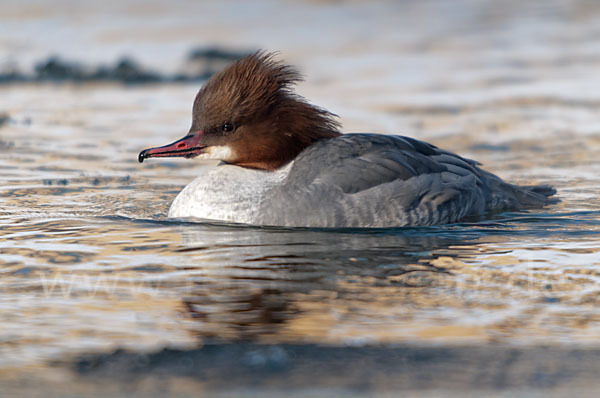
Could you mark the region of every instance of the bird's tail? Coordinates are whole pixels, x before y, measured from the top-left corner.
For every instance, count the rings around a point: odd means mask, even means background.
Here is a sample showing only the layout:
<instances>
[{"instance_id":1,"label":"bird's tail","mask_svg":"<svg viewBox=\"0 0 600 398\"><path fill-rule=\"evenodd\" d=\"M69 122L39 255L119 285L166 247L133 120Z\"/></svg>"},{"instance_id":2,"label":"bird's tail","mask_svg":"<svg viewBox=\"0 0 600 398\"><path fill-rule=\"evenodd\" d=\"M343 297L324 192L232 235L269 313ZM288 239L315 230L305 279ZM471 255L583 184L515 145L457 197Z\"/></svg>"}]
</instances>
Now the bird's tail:
<instances>
[{"instance_id":1,"label":"bird's tail","mask_svg":"<svg viewBox=\"0 0 600 398\"><path fill-rule=\"evenodd\" d=\"M559 199L553 196L557 193L556 189L548 185L518 186L513 186L514 190L513 192L519 203L523 207L530 208L541 207L545 205L553 204L559 202Z\"/></svg>"}]
</instances>

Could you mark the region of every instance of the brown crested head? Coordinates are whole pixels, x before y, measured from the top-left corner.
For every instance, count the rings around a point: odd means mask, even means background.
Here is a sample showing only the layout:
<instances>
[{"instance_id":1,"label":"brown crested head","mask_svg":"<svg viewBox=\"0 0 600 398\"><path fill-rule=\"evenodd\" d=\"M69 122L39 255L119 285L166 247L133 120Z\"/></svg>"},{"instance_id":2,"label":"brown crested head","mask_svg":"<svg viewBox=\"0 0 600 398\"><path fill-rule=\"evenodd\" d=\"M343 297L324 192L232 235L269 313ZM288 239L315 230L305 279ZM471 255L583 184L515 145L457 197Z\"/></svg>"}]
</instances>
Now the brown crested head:
<instances>
[{"instance_id":1,"label":"brown crested head","mask_svg":"<svg viewBox=\"0 0 600 398\"><path fill-rule=\"evenodd\" d=\"M275 60L274 54L259 51L235 62L209 79L196 96L193 107L193 119L189 134L182 139L164 147L146 150L140 153L140 161L147 157L176 156L216 158L240 166L268 170L274 170L290 162L302 151L315 142L340 135L340 124L335 120L336 116L326 110L308 103L305 99L294 93L293 86L302 79L299 73L292 67Z\"/></svg>"}]
</instances>

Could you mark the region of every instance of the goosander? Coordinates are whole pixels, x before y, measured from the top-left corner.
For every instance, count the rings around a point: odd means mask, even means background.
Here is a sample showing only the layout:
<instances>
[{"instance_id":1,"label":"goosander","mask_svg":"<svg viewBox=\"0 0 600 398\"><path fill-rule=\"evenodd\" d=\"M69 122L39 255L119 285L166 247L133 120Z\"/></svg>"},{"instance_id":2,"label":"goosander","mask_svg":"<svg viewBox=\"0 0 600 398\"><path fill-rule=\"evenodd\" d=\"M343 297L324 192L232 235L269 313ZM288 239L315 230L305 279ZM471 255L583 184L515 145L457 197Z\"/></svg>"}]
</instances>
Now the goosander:
<instances>
[{"instance_id":1,"label":"goosander","mask_svg":"<svg viewBox=\"0 0 600 398\"><path fill-rule=\"evenodd\" d=\"M495 175L480 168L478 163L414 138L394 135L366 134L342 134L335 115L324 109L311 104L293 91L293 86L302 79L297 70L276 60L273 53L257 52L235 62L210 78L199 91L193 105L192 125L186 136L168 145L143 150L138 157L139 162L155 157L178 157L221 160L219 164L194 180L179 193L171 205L168 216L176 218L196 218L259 225L302 227L377 227L426 226L456 222L472 216L479 217L501 211L540 207L556 201L551 197L556 191L550 186L518 186L507 183Z\"/></svg>"}]
</instances>

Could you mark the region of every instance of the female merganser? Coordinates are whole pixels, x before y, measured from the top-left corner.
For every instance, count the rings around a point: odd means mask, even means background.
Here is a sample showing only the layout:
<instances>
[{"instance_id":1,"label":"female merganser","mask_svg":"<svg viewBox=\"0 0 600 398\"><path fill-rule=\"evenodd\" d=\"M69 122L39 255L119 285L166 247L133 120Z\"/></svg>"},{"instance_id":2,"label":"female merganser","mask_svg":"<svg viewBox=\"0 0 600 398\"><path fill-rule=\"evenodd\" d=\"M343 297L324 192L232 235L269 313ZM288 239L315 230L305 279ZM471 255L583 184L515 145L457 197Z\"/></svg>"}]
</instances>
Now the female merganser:
<instances>
[{"instance_id":1,"label":"female merganser","mask_svg":"<svg viewBox=\"0 0 600 398\"><path fill-rule=\"evenodd\" d=\"M239 60L209 79L194 100L192 126L185 137L168 145L144 150L139 155L139 161L153 157L179 157L222 160L220 164L193 181L178 194L169 211L169 217L190 217L259 225L306 227L376 227L421 226L456 222L470 216L478 216L511 209L534 208L555 202L551 197L556 191L548 186L517 186L504 182L498 177L478 167L478 163L413 138L378 134L341 134L336 115L311 104L293 92L292 88L301 78L296 69L274 60L273 54L258 52Z\"/></svg>"}]
</instances>

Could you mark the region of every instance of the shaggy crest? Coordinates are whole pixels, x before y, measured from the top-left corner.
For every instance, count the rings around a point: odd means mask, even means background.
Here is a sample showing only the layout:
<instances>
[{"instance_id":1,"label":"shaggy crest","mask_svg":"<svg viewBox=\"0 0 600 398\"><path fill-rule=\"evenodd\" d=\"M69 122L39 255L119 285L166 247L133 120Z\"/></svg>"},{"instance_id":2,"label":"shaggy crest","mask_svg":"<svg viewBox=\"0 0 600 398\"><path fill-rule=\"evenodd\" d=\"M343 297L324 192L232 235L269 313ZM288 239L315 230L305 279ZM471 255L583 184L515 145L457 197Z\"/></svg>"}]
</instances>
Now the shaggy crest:
<instances>
[{"instance_id":1,"label":"shaggy crest","mask_svg":"<svg viewBox=\"0 0 600 398\"><path fill-rule=\"evenodd\" d=\"M200 90L194 101L192 131L201 130L207 132L216 131L225 123L232 123L239 131L236 137L252 136L253 148L236 148L234 141L230 145L237 155L231 162L242 166L269 169L275 169L294 159L301 151L320 139L338 137L340 125L335 119L335 115L326 110L308 103L305 99L294 93L293 86L303 79L297 70L274 59L275 54L260 51L240 59L213 76ZM263 160L259 163L254 162L259 156Z\"/></svg>"},{"instance_id":2,"label":"shaggy crest","mask_svg":"<svg viewBox=\"0 0 600 398\"><path fill-rule=\"evenodd\" d=\"M194 113L206 115L219 114L223 107L235 109L239 116L251 116L257 109L266 110L273 106L282 95L292 95L291 86L303 79L299 73L290 66L281 64L273 59L274 54L257 52L235 62L222 71L215 74L204 86L197 95L194 105Z\"/></svg>"}]
</instances>

